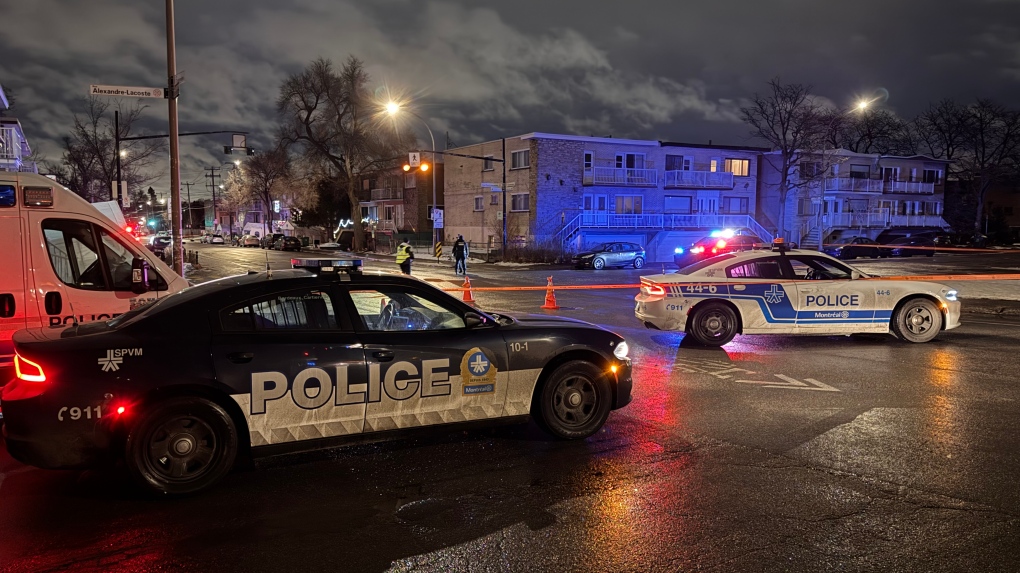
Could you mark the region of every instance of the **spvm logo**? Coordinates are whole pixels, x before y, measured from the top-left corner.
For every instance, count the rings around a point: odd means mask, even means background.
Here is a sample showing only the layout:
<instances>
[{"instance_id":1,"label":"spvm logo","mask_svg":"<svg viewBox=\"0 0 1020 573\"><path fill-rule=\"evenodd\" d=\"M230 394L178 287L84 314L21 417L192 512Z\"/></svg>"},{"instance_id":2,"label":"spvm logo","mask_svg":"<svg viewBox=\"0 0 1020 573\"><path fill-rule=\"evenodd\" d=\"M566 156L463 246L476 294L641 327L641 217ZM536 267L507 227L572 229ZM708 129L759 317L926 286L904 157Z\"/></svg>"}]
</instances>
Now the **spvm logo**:
<instances>
[{"instance_id":1,"label":"spvm logo","mask_svg":"<svg viewBox=\"0 0 1020 573\"><path fill-rule=\"evenodd\" d=\"M102 368L102 372L114 371L118 371L126 356L142 356L142 348L135 348L133 349L110 349L106 351L106 356L98 359L98 363Z\"/></svg>"}]
</instances>

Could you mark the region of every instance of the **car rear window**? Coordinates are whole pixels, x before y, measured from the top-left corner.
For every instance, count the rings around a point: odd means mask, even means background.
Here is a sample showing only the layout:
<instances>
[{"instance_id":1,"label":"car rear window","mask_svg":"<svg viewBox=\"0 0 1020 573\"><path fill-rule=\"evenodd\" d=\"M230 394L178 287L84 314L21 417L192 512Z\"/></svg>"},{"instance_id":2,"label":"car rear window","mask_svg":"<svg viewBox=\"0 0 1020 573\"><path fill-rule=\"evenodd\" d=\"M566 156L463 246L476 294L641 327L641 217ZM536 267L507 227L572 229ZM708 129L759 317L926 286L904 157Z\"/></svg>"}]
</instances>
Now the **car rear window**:
<instances>
[{"instance_id":1,"label":"car rear window","mask_svg":"<svg viewBox=\"0 0 1020 573\"><path fill-rule=\"evenodd\" d=\"M690 265L678 270L675 274L690 275L708 267L735 257L737 255L730 253L720 255L706 259Z\"/></svg>"}]
</instances>

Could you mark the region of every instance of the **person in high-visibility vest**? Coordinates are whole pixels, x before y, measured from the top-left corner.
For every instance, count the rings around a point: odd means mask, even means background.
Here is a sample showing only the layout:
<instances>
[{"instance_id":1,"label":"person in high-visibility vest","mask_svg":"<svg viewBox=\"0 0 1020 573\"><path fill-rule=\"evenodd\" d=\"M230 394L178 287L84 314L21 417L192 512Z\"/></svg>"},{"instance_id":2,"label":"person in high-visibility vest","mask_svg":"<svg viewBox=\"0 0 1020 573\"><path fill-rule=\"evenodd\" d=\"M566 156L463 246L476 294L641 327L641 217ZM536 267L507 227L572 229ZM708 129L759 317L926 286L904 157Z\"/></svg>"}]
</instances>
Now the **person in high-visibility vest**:
<instances>
[{"instance_id":1,"label":"person in high-visibility vest","mask_svg":"<svg viewBox=\"0 0 1020 573\"><path fill-rule=\"evenodd\" d=\"M414 258L414 254L410 245L405 239L397 246L396 262L404 274L411 275L411 263Z\"/></svg>"}]
</instances>

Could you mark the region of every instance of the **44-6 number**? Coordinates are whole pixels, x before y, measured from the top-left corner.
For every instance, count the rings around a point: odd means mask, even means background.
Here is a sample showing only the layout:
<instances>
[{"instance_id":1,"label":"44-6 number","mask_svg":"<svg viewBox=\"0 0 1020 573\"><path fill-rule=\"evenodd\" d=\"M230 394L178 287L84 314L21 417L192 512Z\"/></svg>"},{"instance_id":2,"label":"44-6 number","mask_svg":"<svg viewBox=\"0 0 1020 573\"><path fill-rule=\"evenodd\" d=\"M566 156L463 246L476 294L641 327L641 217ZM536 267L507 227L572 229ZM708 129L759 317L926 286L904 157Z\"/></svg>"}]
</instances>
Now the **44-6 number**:
<instances>
[{"instance_id":1,"label":"44-6 number","mask_svg":"<svg viewBox=\"0 0 1020 573\"><path fill-rule=\"evenodd\" d=\"M702 293L706 292L712 294L717 293L717 285L686 285L686 292L693 292Z\"/></svg>"}]
</instances>

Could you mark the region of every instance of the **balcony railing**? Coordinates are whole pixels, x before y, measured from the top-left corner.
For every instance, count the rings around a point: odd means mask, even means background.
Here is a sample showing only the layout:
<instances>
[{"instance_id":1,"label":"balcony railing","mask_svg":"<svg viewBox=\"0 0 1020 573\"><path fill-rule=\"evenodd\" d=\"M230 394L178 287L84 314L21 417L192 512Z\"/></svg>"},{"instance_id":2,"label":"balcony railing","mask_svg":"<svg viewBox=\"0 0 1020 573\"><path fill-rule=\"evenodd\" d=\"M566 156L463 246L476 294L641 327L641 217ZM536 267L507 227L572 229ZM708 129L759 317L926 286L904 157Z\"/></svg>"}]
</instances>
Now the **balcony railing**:
<instances>
[{"instance_id":1,"label":"balcony railing","mask_svg":"<svg viewBox=\"0 0 1020 573\"><path fill-rule=\"evenodd\" d=\"M371 189L371 201L390 200L403 200L403 189L396 189L386 188L384 189Z\"/></svg>"},{"instance_id":2,"label":"balcony railing","mask_svg":"<svg viewBox=\"0 0 1020 573\"><path fill-rule=\"evenodd\" d=\"M913 181L892 181L884 181L884 191L888 193L905 193L934 194L934 183Z\"/></svg>"},{"instance_id":3,"label":"balcony railing","mask_svg":"<svg viewBox=\"0 0 1020 573\"><path fill-rule=\"evenodd\" d=\"M842 177L827 177L825 180L825 190L833 192L881 193L883 190L883 181L866 178Z\"/></svg>"},{"instance_id":4,"label":"balcony railing","mask_svg":"<svg viewBox=\"0 0 1020 573\"><path fill-rule=\"evenodd\" d=\"M944 228L949 227L940 215L891 215L886 208L860 213L827 213L821 215L822 226L829 228L883 228L896 226L911 227L935 227Z\"/></svg>"},{"instance_id":5,"label":"balcony railing","mask_svg":"<svg viewBox=\"0 0 1020 573\"><path fill-rule=\"evenodd\" d=\"M733 173L727 172L695 171L687 171L671 170L665 172L665 187L682 188L719 188L732 189L734 185Z\"/></svg>"},{"instance_id":6,"label":"balcony railing","mask_svg":"<svg viewBox=\"0 0 1020 573\"><path fill-rule=\"evenodd\" d=\"M621 168L599 167L594 167L594 185L642 186L656 186L658 183L657 174L657 170L653 169Z\"/></svg>"},{"instance_id":7,"label":"balcony railing","mask_svg":"<svg viewBox=\"0 0 1020 573\"><path fill-rule=\"evenodd\" d=\"M764 240L771 242L774 237L748 214L680 214L660 213L620 214L604 212L582 212L562 228L555 236L559 240L565 242L570 240L579 229L659 229L663 230L674 229L713 229L747 227Z\"/></svg>"}]
</instances>

